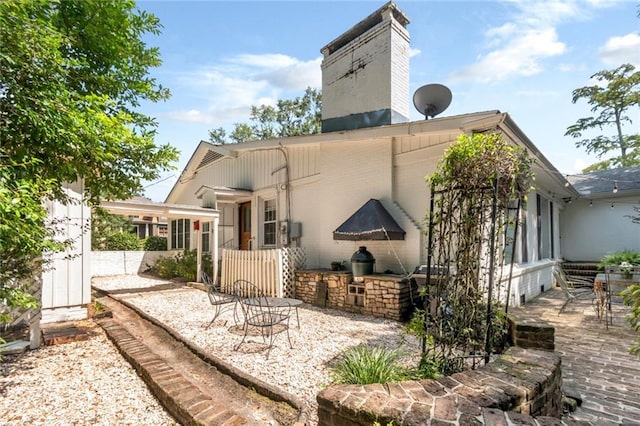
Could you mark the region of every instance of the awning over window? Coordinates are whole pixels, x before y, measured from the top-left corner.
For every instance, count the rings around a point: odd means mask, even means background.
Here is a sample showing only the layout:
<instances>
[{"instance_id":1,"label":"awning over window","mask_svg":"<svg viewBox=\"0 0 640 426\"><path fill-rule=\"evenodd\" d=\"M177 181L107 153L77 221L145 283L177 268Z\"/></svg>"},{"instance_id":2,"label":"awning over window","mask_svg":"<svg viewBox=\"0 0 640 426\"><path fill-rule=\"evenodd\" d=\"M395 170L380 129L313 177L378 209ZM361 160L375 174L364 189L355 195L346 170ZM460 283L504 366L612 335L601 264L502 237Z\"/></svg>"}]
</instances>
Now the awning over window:
<instances>
[{"instance_id":1,"label":"awning over window","mask_svg":"<svg viewBox=\"0 0 640 426\"><path fill-rule=\"evenodd\" d=\"M333 232L333 240L403 240L406 233L397 223L390 214L377 199L371 199L366 203Z\"/></svg>"}]
</instances>

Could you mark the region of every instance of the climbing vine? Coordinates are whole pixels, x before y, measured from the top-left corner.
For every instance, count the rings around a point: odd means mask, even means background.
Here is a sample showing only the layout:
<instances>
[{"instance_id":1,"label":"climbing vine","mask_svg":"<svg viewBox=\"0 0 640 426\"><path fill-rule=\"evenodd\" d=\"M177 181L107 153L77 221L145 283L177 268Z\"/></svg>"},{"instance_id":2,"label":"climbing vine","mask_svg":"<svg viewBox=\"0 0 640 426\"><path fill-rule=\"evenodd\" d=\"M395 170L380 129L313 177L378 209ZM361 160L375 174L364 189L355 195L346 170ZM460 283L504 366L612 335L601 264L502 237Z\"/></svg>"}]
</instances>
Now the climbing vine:
<instances>
[{"instance_id":1,"label":"climbing vine","mask_svg":"<svg viewBox=\"0 0 640 426\"><path fill-rule=\"evenodd\" d=\"M491 353L497 351L506 333L506 321L500 302L506 300L502 272L511 260L506 254L515 239L515 220L531 186L533 177L531 170L532 161L524 149L506 142L500 133L461 135L453 145L447 149L435 172L425 178L431 187L432 199L428 216L429 240L427 256L429 271L423 291L424 309L417 313L422 316L423 350L423 361L441 365L445 374L476 366L483 358L486 363Z\"/></svg>"}]
</instances>

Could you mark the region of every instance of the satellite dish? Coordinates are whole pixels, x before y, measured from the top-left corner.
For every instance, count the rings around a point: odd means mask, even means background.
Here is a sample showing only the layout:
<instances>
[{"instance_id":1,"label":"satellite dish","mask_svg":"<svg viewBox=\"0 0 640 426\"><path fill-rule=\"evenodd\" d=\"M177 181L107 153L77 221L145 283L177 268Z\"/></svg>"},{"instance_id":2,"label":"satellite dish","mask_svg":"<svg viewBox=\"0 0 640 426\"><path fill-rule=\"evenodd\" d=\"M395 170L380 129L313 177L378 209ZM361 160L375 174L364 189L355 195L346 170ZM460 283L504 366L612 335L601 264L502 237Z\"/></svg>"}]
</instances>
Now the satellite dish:
<instances>
[{"instance_id":1,"label":"satellite dish","mask_svg":"<svg viewBox=\"0 0 640 426\"><path fill-rule=\"evenodd\" d=\"M421 87L415 91L413 98L414 105L418 111L422 113L425 117L425 119L436 116L445 110L450 105L452 98L452 94L449 88L440 84L428 84Z\"/></svg>"}]
</instances>

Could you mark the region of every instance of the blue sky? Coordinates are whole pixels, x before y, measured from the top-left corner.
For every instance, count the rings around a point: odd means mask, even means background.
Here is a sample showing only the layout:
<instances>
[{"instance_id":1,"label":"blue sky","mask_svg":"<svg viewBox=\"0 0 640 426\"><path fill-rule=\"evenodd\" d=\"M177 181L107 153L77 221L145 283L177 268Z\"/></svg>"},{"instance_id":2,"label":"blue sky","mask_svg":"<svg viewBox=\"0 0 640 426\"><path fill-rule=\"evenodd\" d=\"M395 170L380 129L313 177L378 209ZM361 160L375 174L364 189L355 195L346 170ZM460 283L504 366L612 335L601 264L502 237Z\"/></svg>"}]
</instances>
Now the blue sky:
<instances>
[{"instance_id":1,"label":"blue sky","mask_svg":"<svg viewBox=\"0 0 640 426\"><path fill-rule=\"evenodd\" d=\"M572 89L593 84L588 78L596 72L630 62L640 68L640 21L637 1L592 0L588 1L410 1L396 0L396 4L411 21L407 28L411 38L410 93L426 83L446 84L453 93L452 103L442 116L497 109L508 113L539 149L564 174L574 174L597 159L574 146L574 140L564 136L565 129L579 118L592 115L586 102L571 103ZM145 38L149 45L160 47L163 65L152 72L161 84L172 91L171 99L163 103L143 105L143 111L159 121L158 143L171 143L182 152L177 171L167 173L158 181L147 184L146 195L156 201L163 201L200 140L207 139L209 129L224 127L229 133L236 122L249 122L250 107L301 96L307 86L321 88L320 49L381 6L385 1L139 1L137 6L158 16L164 28L161 35ZM631 114L637 131L640 109ZM411 120L419 120L423 117L412 107Z\"/></svg>"}]
</instances>

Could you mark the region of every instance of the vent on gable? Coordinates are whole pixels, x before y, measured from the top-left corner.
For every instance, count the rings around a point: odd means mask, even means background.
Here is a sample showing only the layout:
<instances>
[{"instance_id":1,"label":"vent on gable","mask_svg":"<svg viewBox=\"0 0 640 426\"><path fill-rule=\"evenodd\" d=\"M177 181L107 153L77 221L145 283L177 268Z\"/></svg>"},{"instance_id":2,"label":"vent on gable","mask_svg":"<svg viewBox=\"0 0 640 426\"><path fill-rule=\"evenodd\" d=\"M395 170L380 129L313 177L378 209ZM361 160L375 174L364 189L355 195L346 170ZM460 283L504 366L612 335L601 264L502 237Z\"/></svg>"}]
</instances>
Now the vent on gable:
<instances>
[{"instance_id":1,"label":"vent on gable","mask_svg":"<svg viewBox=\"0 0 640 426\"><path fill-rule=\"evenodd\" d=\"M198 166L198 169L203 167L223 157L223 155L219 153L215 152L211 150L208 150L204 157Z\"/></svg>"}]
</instances>

